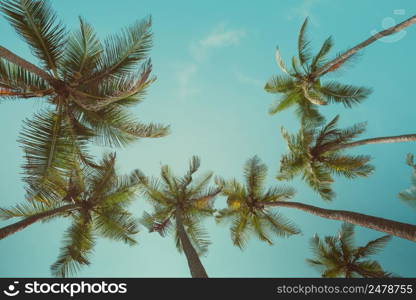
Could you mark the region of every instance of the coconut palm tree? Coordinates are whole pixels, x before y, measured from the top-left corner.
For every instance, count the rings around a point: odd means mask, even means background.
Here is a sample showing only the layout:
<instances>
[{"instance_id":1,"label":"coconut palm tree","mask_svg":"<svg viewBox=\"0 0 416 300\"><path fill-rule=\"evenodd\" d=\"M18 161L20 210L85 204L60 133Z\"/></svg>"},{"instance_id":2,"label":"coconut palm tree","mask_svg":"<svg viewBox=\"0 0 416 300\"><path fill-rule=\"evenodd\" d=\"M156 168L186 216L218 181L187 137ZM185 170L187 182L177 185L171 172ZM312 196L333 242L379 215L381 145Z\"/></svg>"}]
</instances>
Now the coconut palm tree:
<instances>
[{"instance_id":1,"label":"coconut palm tree","mask_svg":"<svg viewBox=\"0 0 416 300\"><path fill-rule=\"evenodd\" d=\"M315 75L318 70L320 70L327 61L327 56L333 46L333 42L332 37L327 38L316 55L312 55L311 51L310 42L306 37L306 33L308 22L308 18L306 18L300 30L298 37L298 57L292 57L291 69L287 68L280 54L279 48L276 51L276 60L278 65L284 74L273 76L265 86L265 90L270 93L275 93L282 94L282 98L279 100L270 108L269 113L274 114L286 109L296 104L297 106L297 114L300 118L302 122L322 122L324 119L317 110L316 105L325 105L331 103L342 103L345 107L350 107L363 101L371 92L369 88L346 85L335 81L321 82L321 77L329 71L319 75ZM331 71L336 70L333 66Z\"/></svg>"},{"instance_id":2,"label":"coconut palm tree","mask_svg":"<svg viewBox=\"0 0 416 300\"><path fill-rule=\"evenodd\" d=\"M21 230L38 221L47 221L59 217L64 217L71 220L71 224L64 235L63 244L57 261L50 267L54 276L64 277L73 274L83 266L90 264L90 258L97 235L126 243L130 245L137 244L133 236L139 231L137 222L127 208L138 193L139 183L136 171L127 176L117 175L115 168L115 154L105 155L99 164L99 168L75 167L66 184L64 197L51 199L46 203L32 200L9 209L0 209L0 215L1 219L22 218L22 220L0 229L0 238L4 238Z\"/></svg>"},{"instance_id":3,"label":"coconut palm tree","mask_svg":"<svg viewBox=\"0 0 416 300\"><path fill-rule=\"evenodd\" d=\"M412 154L408 154L406 160L407 165L408 165L413 168L411 182L412 180L412 186L406 190L402 192L399 193L399 198L404 202L410 206L414 208L416 208L416 165L414 162L414 155Z\"/></svg>"},{"instance_id":4,"label":"coconut palm tree","mask_svg":"<svg viewBox=\"0 0 416 300\"><path fill-rule=\"evenodd\" d=\"M231 219L233 223L231 229L232 237L234 244L244 246L250 232L254 233L261 239L267 242L270 242L269 232L282 236L298 233L298 229L291 223L283 218L280 214L271 212L273 207L282 208L291 208L324 218L341 221L368 228L413 241L416 241L416 225L404 223L382 218L349 211L326 209L298 202L288 201L294 194L294 190L286 187L273 187L265 191L263 185L267 170L266 165L262 164L258 158L254 157L246 162L245 167L246 187L234 180L226 181L219 178L216 180L223 193L227 198L228 208L219 211L217 218L220 221L226 218Z\"/></svg>"},{"instance_id":5,"label":"coconut palm tree","mask_svg":"<svg viewBox=\"0 0 416 300\"><path fill-rule=\"evenodd\" d=\"M396 25L375 34L366 40L343 53L339 55L334 59L328 61L328 55L333 46L333 41L331 37L327 38L316 55L312 55L311 51L310 42L306 37L306 33L308 22L308 18L306 18L299 33L297 46L298 50L298 57L292 57L291 65L291 69L287 68L280 54L278 47L275 54L277 64L284 74L273 76L265 86L265 90L270 93L274 93L283 94L281 99L279 100L270 108L269 113L274 114L286 109L297 104L297 114L301 119L302 122L322 122L323 118L314 105L325 105L331 103L341 103L348 108L363 101L372 92L368 88L342 84L335 81L330 81L325 83L321 82L321 78L328 73L338 70L360 50L366 47L372 43L384 37L398 32L416 23L416 15Z\"/></svg>"},{"instance_id":6,"label":"coconut palm tree","mask_svg":"<svg viewBox=\"0 0 416 300\"><path fill-rule=\"evenodd\" d=\"M354 244L354 226L350 224L344 223L341 228L337 236L326 236L322 241L317 234L311 240L311 247L314 254L314 259L307 259L308 264L315 268L320 272L322 277L327 278L343 277L348 278L356 277L373 278L390 277L393 275L383 270L381 266L377 261L367 259L380 252L386 245L392 236L386 235L369 242L364 246L358 248Z\"/></svg>"},{"instance_id":7,"label":"coconut palm tree","mask_svg":"<svg viewBox=\"0 0 416 300\"><path fill-rule=\"evenodd\" d=\"M160 137L167 134L169 127L158 124L146 124L136 121L128 109L142 100L147 88L156 79L151 76L152 65L147 57L152 45L151 18L136 23L125 29L119 34L111 36L101 43L91 26L80 17L79 31L69 34L57 17L47 1L21 0L1 0L0 10L20 37L28 44L34 55L38 60L40 67L25 60L0 45L0 99L18 99L44 98L48 104L47 108L26 121L22 133L22 141L27 158L30 163L35 162L35 167L26 165L26 169L31 168L28 185L46 186L51 185L57 169L70 171L69 164L63 163L60 151L69 144L80 156L84 163L91 163L84 144L90 141L107 146L124 146L142 137Z\"/></svg>"},{"instance_id":8,"label":"coconut palm tree","mask_svg":"<svg viewBox=\"0 0 416 300\"><path fill-rule=\"evenodd\" d=\"M154 210L151 214L145 212L141 222L148 228L150 232L158 232L162 237L169 233L174 233L177 249L185 254L192 277L204 278L208 277L204 267L201 262L199 256L206 252L209 244L208 236L206 232L200 224L203 218L211 216L214 212L213 205L214 198L219 194L220 189L211 187L207 187L212 176L212 172L195 179L194 175L200 167L200 161L198 157L194 156L190 162L188 172L182 177L175 177L167 165L162 166L161 171L161 181L147 177L141 172L139 176L143 191L144 196L150 201L153 206Z\"/></svg>"},{"instance_id":9,"label":"coconut palm tree","mask_svg":"<svg viewBox=\"0 0 416 300\"><path fill-rule=\"evenodd\" d=\"M271 188L266 191L263 186L267 173L267 167L260 163L259 157L255 156L246 162L244 170L245 185L241 184L234 179L227 181L221 178L216 178L216 182L222 191L222 195L226 196L228 207L219 211L216 215L217 222L220 223L224 220L230 220L231 224L230 231L233 244L244 250L251 233L261 240L273 246L272 236L286 237L300 233L299 229L290 221L278 213L273 212L271 208L267 206L267 203L286 200L292 197L295 193L294 189L287 187L275 187ZM263 208L258 207L264 204Z\"/></svg>"},{"instance_id":10,"label":"coconut palm tree","mask_svg":"<svg viewBox=\"0 0 416 300\"><path fill-rule=\"evenodd\" d=\"M295 135L291 135L282 127L282 134L288 145L289 153L282 155L280 162L280 171L277 177L278 180L291 180L296 176L301 174L303 179L314 191L318 192L323 199L327 200L331 200L335 194L331 188L331 183L334 181L332 175L340 175L347 178L366 177L370 175L375 168L368 163L370 160L370 156L364 155L350 155L344 154L344 150L348 148L371 144L416 141L416 134L383 137L366 139L355 141L351 141L365 131L365 123L360 123L345 129L340 129L336 128L340 116L337 116L326 124L320 127L310 126L302 126L299 132Z\"/></svg>"}]
</instances>

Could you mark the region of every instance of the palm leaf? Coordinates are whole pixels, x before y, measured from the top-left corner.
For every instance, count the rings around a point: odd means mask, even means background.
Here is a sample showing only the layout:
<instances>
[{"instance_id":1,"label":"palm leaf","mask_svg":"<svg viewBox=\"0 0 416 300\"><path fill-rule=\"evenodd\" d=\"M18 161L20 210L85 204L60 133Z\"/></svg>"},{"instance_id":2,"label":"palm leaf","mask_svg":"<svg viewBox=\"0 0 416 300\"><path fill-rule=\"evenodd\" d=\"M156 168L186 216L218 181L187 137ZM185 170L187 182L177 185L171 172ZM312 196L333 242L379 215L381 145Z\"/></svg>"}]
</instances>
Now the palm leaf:
<instances>
[{"instance_id":1,"label":"palm leaf","mask_svg":"<svg viewBox=\"0 0 416 300\"><path fill-rule=\"evenodd\" d=\"M310 41L307 40L306 33L308 22L308 18L306 18L300 30L298 37L298 55L300 63L303 66L308 63L308 62L311 58L310 45Z\"/></svg>"},{"instance_id":2,"label":"palm leaf","mask_svg":"<svg viewBox=\"0 0 416 300\"><path fill-rule=\"evenodd\" d=\"M104 45L104 51L99 61L97 71L83 81L83 84L93 83L111 77L118 78L127 74L134 70L137 64L145 59L152 45L152 35L150 31L152 20L149 18L141 22L138 22L123 30L120 35L114 35L105 40Z\"/></svg>"},{"instance_id":3,"label":"palm leaf","mask_svg":"<svg viewBox=\"0 0 416 300\"><path fill-rule=\"evenodd\" d=\"M65 29L60 22L57 22L57 17L51 8L49 2L41 0L40 1L24 0L4 0L1 5L1 9L9 23L13 26L18 34L30 45L33 52L42 62L45 68L49 70L56 71L57 66L62 55L65 42Z\"/></svg>"},{"instance_id":4,"label":"palm leaf","mask_svg":"<svg viewBox=\"0 0 416 300\"><path fill-rule=\"evenodd\" d=\"M60 251L60 253L55 263L51 267L52 274L57 277L65 277L73 274L80 270L83 265L90 265L89 256L94 245L94 237L92 233L92 227L91 223L85 223L85 221L77 220L70 227L66 232L64 236L63 245Z\"/></svg>"}]
</instances>

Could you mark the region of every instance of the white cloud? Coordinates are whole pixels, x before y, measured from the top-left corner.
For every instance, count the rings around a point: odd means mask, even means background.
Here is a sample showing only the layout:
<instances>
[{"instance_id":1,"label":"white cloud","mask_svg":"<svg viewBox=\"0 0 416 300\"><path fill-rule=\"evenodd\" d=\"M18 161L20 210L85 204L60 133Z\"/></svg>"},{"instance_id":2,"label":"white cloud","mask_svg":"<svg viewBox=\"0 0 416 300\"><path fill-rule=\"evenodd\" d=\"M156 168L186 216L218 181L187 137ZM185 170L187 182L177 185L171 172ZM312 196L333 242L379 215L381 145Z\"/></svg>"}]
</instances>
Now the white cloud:
<instances>
[{"instance_id":1,"label":"white cloud","mask_svg":"<svg viewBox=\"0 0 416 300\"><path fill-rule=\"evenodd\" d=\"M310 21L316 25L320 25L318 19L312 11L315 6L322 3L322 0L303 0L299 5L294 7L288 15L288 19L292 19L297 18L306 19L304 18L309 17Z\"/></svg>"},{"instance_id":2,"label":"white cloud","mask_svg":"<svg viewBox=\"0 0 416 300\"><path fill-rule=\"evenodd\" d=\"M261 88L263 88L264 84L264 81L254 78L248 76L240 72L235 72L235 74L238 80L243 83L248 84Z\"/></svg>"},{"instance_id":3,"label":"white cloud","mask_svg":"<svg viewBox=\"0 0 416 300\"><path fill-rule=\"evenodd\" d=\"M195 60L200 61L206 60L212 50L215 49L238 45L242 38L246 37L246 32L241 29L227 29L224 23L218 25L205 37L196 42L192 42L190 46L190 50L191 54Z\"/></svg>"},{"instance_id":4,"label":"white cloud","mask_svg":"<svg viewBox=\"0 0 416 300\"><path fill-rule=\"evenodd\" d=\"M199 91L192 85L191 81L198 69L198 67L196 64L192 63L187 65L182 66L180 70L175 74L178 81L178 95L181 99L186 98L197 93Z\"/></svg>"},{"instance_id":5,"label":"white cloud","mask_svg":"<svg viewBox=\"0 0 416 300\"><path fill-rule=\"evenodd\" d=\"M210 55L213 50L238 45L243 37L244 38L246 34L243 29L230 29L226 28L225 24L221 23L215 27L209 34L196 41L192 41L189 46L189 51L191 58L190 62L180 65L179 70L175 73L176 79L178 82L178 97L181 99L187 98L198 93L199 89L195 84L193 80L201 67L202 63L208 60Z\"/></svg>"}]
</instances>

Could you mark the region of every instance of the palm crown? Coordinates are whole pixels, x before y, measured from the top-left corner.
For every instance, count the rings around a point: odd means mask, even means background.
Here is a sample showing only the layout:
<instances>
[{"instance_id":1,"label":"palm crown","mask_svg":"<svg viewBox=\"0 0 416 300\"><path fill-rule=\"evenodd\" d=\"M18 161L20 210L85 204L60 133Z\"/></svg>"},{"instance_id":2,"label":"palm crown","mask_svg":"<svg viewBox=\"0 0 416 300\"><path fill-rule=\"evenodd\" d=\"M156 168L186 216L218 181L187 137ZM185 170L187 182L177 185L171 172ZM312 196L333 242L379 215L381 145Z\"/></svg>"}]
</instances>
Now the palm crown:
<instances>
[{"instance_id":1,"label":"palm crown","mask_svg":"<svg viewBox=\"0 0 416 300\"><path fill-rule=\"evenodd\" d=\"M368 257L376 254L382 250L391 238L391 236L387 235L371 241L364 246L358 248L354 244L354 226L350 224L344 223L337 236L326 236L322 241L317 234L311 240L311 245L314 255L314 259L307 259L308 264L320 271L322 277L332 278L337 277L344 277L348 278L355 277L375 278L384 277L391 277L390 273L385 272L377 261L368 259Z\"/></svg>"},{"instance_id":2,"label":"palm crown","mask_svg":"<svg viewBox=\"0 0 416 300\"><path fill-rule=\"evenodd\" d=\"M289 149L289 153L282 155L280 162L280 169L277 180L290 180L301 174L304 181L314 190L319 193L322 198L326 200L331 200L335 194L330 187L333 180L332 175L341 175L347 178L354 178L358 176L366 177L370 175L374 168L369 163L370 157L365 155L344 155L342 146L346 144L365 131L365 123L361 123L344 129L335 128L340 117L337 116L326 124L320 127L310 126L302 126L297 135L291 135L282 127L282 134L287 143Z\"/></svg>"},{"instance_id":3,"label":"palm crown","mask_svg":"<svg viewBox=\"0 0 416 300\"><path fill-rule=\"evenodd\" d=\"M27 217L70 204L68 209L57 214L53 214L43 221L58 217L69 217L72 223L65 233L62 247L58 258L51 268L53 275L65 277L76 272L84 265L90 264L89 258L92 252L95 241L97 235L126 243L130 245L136 244L134 236L138 231L137 222L127 208L137 195L139 183L136 171L127 176L118 176L115 169L115 155L106 155L99 164L99 168L75 167L65 186L66 194L64 198L50 198L47 204L29 199L28 203L22 204L10 209L2 209L0 216L5 219L15 217Z\"/></svg>"},{"instance_id":4,"label":"palm crown","mask_svg":"<svg viewBox=\"0 0 416 300\"><path fill-rule=\"evenodd\" d=\"M227 181L217 177L217 184L221 187L223 195L227 197L228 208L220 210L216 216L217 221L221 222L225 219L231 220L231 224L230 231L233 244L243 249L245 246L251 233L255 235L262 241L264 241L271 245L273 244L271 235L284 237L296 234L300 232L294 224L278 213L272 211L266 204L270 203L287 200L293 197L295 193L294 189L287 187L272 187L266 190L263 188L267 173L267 168L265 164L262 164L259 158L256 156L246 162L244 169L245 185L241 184L234 179Z\"/></svg>"},{"instance_id":5,"label":"palm crown","mask_svg":"<svg viewBox=\"0 0 416 300\"><path fill-rule=\"evenodd\" d=\"M36 114L33 118L26 120L20 138L27 158L26 177L29 188L41 187L45 190L53 190L55 176L67 176L71 169L70 153L77 153L83 163L92 164L86 150L86 142L93 141L104 146L123 146L141 137L160 137L168 133L168 127L157 124L146 124L137 122L127 109L142 100L147 87L155 80L151 75L152 66L147 57L152 44L151 23L150 19L139 22L123 30L121 34L109 36L102 44L98 39L92 27L80 18L80 29L72 34L68 34L47 1L15 0L4 0L0 7L6 18L20 36L29 46L41 65L42 69L18 57L3 47L0 47L0 98L12 99L44 97L51 106ZM36 196L40 191L32 191Z\"/></svg>"},{"instance_id":6,"label":"palm crown","mask_svg":"<svg viewBox=\"0 0 416 300\"><path fill-rule=\"evenodd\" d=\"M270 114L275 114L292 106L297 104L297 113L303 122L322 122L324 119L314 105L325 105L331 103L342 103L345 107L350 107L355 104L362 102L372 91L368 88L342 84L335 81L330 81L326 83L321 82L322 76L339 68L351 57L333 66L317 77L314 73L326 64L328 54L333 46L333 42L331 37L327 38L316 55L311 55L310 41L306 38L306 33L308 22L308 17L304 22L298 36L298 57L292 57L291 69L287 68L281 57L279 49L276 50L276 60L278 65L284 74L273 76L265 86L265 90L270 93L274 93L283 94L282 98L275 103L269 110Z\"/></svg>"},{"instance_id":7,"label":"palm crown","mask_svg":"<svg viewBox=\"0 0 416 300\"><path fill-rule=\"evenodd\" d=\"M194 178L194 175L198 170L200 166L200 159L195 156L191 159L188 172L182 177L175 176L166 164L161 169L161 180L149 178L141 173L139 177L143 188L143 195L152 203L154 210L151 214L145 213L142 219L142 223L148 228L150 232L158 232L162 237L169 233L174 233L177 248L180 252L184 249L179 234L178 227L173 225L179 221L184 227L190 239L198 254L202 254L208 250L209 241L207 233L201 225L201 221L205 218L210 216L214 213L213 202L220 191L217 187L207 187L213 175L211 172L205 174L198 178Z\"/></svg>"}]
</instances>

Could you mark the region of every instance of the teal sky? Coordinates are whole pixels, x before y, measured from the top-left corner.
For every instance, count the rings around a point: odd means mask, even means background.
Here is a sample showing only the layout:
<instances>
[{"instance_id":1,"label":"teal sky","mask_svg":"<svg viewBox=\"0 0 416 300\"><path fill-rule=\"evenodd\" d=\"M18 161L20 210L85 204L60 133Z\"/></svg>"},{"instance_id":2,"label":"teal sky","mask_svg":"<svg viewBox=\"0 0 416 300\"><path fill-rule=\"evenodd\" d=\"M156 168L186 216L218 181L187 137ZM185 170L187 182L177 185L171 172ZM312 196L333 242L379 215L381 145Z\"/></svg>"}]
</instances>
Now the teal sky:
<instances>
[{"instance_id":1,"label":"teal sky","mask_svg":"<svg viewBox=\"0 0 416 300\"><path fill-rule=\"evenodd\" d=\"M171 136L156 140L141 140L128 148L117 150L120 174L138 168L150 175L158 175L161 164L169 164L178 175L184 172L192 155L200 155L202 163L201 171L209 170L226 178L235 177L242 181L242 166L247 159L256 154L269 166L268 185L281 184L274 179L278 169L280 156L287 149L280 135L281 125L294 133L299 126L292 110L270 117L267 112L275 96L264 92L263 87L271 75L280 73L274 61L274 49L278 44L286 61L295 53L297 33L306 15L311 19L309 35L316 50L327 36L334 35L335 53L346 49L369 37L373 30L381 30L393 20L401 21L415 14L416 2L408 0L386 1L281 0L265 1L148 1L126 0L111 1L53 0L53 7L69 29L76 29L79 14L84 17L94 26L101 38L148 15L153 17L154 46L151 55L157 80L149 90L146 100L133 110L141 120L172 124ZM340 105L332 105L322 110L327 119L341 113L340 127L367 120L369 128L363 137L371 137L415 133L415 71L416 26L403 33L368 47L352 65L331 77L342 82L373 87L374 93L361 105L348 110ZM314 277L319 275L304 262L311 255L308 242L312 234L333 235L342 224L282 207L280 212L297 223L303 234L285 239L276 238L273 247L252 238L244 252L232 246L228 226L217 226L213 220L205 222L213 244L202 261L211 277ZM350 210L409 223L416 223L416 213L399 201L395 195L410 186L411 169L404 163L406 153L416 153L416 146L412 143L365 146L354 149L353 153L370 154L377 171L371 177L351 181L339 177L334 186L337 196L332 203L324 202L298 179L290 183L298 192L294 200L326 208ZM143 227L138 237L138 246L132 247L103 239L98 239L91 265L77 274L82 277L189 277L186 259L176 251L173 239L149 233ZM56 259L68 220L58 219L52 222L36 224L0 242L0 277L50 277L49 267ZM24 200L24 186L21 179L22 152L16 141L24 119L46 105L42 99L0 103L1 138L0 175L1 207L8 207ZM382 254L376 257L385 269L403 276L416 276L415 243L394 237ZM34 62L28 49L2 17L0 23L0 44ZM358 244L362 244L383 234L356 226ZM142 198L131 207L139 218L149 206ZM225 207L225 199L220 196L215 205L219 208Z\"/></svg>"}]
</instances>

